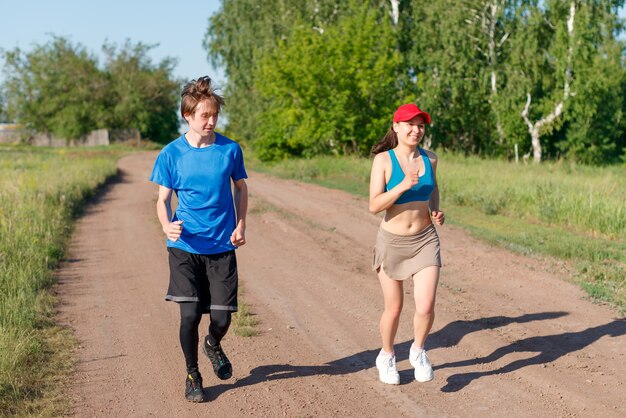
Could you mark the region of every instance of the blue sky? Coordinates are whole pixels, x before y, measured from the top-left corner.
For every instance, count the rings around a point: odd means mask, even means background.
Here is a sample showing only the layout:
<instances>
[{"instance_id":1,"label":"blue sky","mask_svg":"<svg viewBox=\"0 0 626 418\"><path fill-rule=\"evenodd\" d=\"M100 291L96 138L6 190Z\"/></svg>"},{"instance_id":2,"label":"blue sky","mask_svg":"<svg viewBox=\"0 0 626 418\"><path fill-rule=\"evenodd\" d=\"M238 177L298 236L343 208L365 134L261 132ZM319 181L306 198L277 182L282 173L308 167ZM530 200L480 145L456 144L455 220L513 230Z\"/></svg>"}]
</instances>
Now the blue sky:
<instances>
[{"instance_id":1,"label":"blue sky","mask_svg":"<svg viewBox=\"0 0 626 418\"><path fill-rule=\"evenodd\" d=\"M129 38L133 43L158 44L149 54L155 64L167 56L179 59L173 75L187 80L203 75L210 75L223 87L225 80L222 72L211 67L202 44L208 25L208 18L221 7L220 0L206 0L202 2L189 2L158 0L110 0L94 2L86 0L0 0L0 50L11 50L16 47L29 52L35 44L46 44L51 38L50 34L66 37L74 44L80 43L90 52L101 58L101 47L106 42L121 45ZM0 62L0 67L4 66L4 62Z\"/></svg>"}]
</instances>

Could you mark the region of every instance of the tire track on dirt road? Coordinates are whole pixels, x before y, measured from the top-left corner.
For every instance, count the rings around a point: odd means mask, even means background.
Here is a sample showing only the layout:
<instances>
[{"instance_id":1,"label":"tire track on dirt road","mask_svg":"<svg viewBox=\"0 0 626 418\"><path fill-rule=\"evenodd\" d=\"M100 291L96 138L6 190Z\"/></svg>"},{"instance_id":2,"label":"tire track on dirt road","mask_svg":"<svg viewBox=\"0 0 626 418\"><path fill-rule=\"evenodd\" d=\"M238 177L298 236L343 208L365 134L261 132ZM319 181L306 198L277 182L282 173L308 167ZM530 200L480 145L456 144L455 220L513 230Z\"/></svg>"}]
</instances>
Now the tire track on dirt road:
<instances>
[{"instance_id":1,"label":"tire track on dirt road","mask_svg":"<svg viewBox=\"0 0 626 418\"><path fill-rule=\"evenodd\" d=\"M156 186L147 181L156 153L138 153L120 159L120 181L109 186L78 222L67 260L59 271L59 319L73 328L81 346L76 353L79 362L72 385L76 416L204 416L211 413L229 416L616 416L626 416L624 381L626 374L626 325L605 307L589 303L577 287L562 280L540 260L520 256L487 245L448 225L441 228L443 267L434 329L426 345L435 366L435 380L424 385L413 381L407 354L411 342L412 286L406 286L406 301L396 346L402 385L396 387L379 384L373 363L379 347L378 322L383 302L375 274L370 271L371 249L380 218L368 213L365 199L311 185L249 172L250 205L246 245L237 251L244 298L260 321L258 337L246 338L229 333L222 344L234 365L234 378L223 382L214 377L205 358L200 365L211 400L208 404L192 405L183 400L184 365L178 342L178 311L176 305L162 301L168 278L167 255L154 211Z\"/></svg>"}]
</instances>

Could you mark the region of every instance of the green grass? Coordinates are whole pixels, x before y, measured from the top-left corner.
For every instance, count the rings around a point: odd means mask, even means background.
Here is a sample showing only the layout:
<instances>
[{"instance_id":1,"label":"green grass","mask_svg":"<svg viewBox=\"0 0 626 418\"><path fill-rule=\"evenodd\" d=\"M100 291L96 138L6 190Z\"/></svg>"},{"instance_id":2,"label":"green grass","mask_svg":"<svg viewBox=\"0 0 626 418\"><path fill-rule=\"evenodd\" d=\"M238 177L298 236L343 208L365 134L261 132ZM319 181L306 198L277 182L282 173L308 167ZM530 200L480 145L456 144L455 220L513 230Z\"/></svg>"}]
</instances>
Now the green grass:
<instances>
[{"instance_id":1,"label":"green grass","mask_svg":"<svg viewBox=\"0 0 626 418\"><path fill-rule=\"evenodd\" d=\"M117 172L116 161L125 151L120 147L92 149L54 149L22 147L0 147L0 411L7 415L36 415L53 416L61 413L66 404L60 393L62 377L71 367L70 347L73 343L70 332L55 325L53 319L55 298L48 292L54 281L53 270L64 254L72 228L73 219L81 210L83 204L103 184Z\"/></svg>"},{"instance_id":2,"label":"green grass","mask_svg":"<svg viewBox=\"0 0 626 418\"><path fill-rule=\"evenodd\" d=\"M546 163L539 165L515 164L503 161L485 160L474 157L467 158L448 154L441 160L439 178L441 191L447 203L474 207L487 214L502 214L509 217L521 218L526 222L561 226L592 237L600 236L624 241L626 235L626 166L618 166L601 168L576 165L572 163Z\"/></svg>"},{"instance_id":3,"label":"green grass","mask_svg":"<svg viewBox=\"0 0 626 418\"><path fill-rule=\"evenodd\" d=\"M242 296L245 291L241 283L240 282L238 289L238 310L232 317L233 333L239 336L248 337L259 335L258 327L259 321L252 312L247 304L243 300Z\"/></svg>"},{"instance_id":4,"label":"green grass","mask_svg":"<svg viewBox=\"0 0 626 418\"><path fill-rule=\"evenodd\" d=\"M246 159L246 165L257 171L267 173L282 178L286 178L315 183L327 187L342 190L363 196L367 195L369 190L370 160L352 157L318 157L314 159L302 159L286 160L279 163L263 163L253 158Z\"/></svg>"},{"instance_id":5,"label":"green grass","mask_svg":"<svg viewBox=\"0 0 626 418\"><path fill-rule=\"evenodd\" d=\"M589 167L564 162L526 165L497 160L488 160L440 152L437 177L441 193L442 209L446 211L448 221L464 228L477 237L516 252L537 257L566 261L570 267L565 277L580 284L593 300L611 303L622 315L626 309L626 170L624 166L602 167ZM249 158L248 165L253 169L280 177L297 179L343 190L367 197L371 159L336 157L320 157L267 164Z\"/></svg>"},{"instance_id":6,"label":"green grass","mask_svg":"<svg viewBox=\"0 0 626 418\"><path fill-rule=\"evenodd\" d=\"M501 215L488 215L474 208L452 205L446 207L449 222L465 228L473 235L491 243L525 255L540 257L550 256L557 260L569 261L570 267L564 269L565 275L568 279L580 284L593 300L612 303L622 315L626 305L626 290L624 279L626 271L626 245L623 240L614 240L601 237L591 238L585 234L576 233L562 226L520 222L518 219ZM551 263L550 259L545 262Z\"/></svg>"}]
</instances>

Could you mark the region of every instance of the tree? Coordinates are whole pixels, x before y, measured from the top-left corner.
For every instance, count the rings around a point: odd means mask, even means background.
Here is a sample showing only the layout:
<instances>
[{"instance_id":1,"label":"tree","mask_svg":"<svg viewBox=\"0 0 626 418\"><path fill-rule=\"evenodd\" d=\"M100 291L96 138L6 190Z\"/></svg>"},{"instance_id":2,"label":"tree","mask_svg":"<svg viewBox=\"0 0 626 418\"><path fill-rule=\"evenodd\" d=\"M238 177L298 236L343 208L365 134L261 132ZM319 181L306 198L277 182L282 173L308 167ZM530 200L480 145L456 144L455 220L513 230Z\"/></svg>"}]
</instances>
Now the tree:
<instances>
[{"instance_id":1,"label":"tree","mask_svg":"<svg viewBox=\"0 0 626 418\"><path fill-rule=\"evenodd\" d=\"M283 41L288 38L295 27L304 22L312 29L321 32L335 21L342 10L346 10L346 4L339 0L317 0L313 1L291 0L267 0L262 2L255 0L223 0L221 9L211 17L204 41L204 46L212 63L224 67L228 83L225 92L227 99L225 110L229 123L229 131L239 138L254 140L258 132L258 123L263 104L255 77L259 61L272 52ZM282 60L292 57L277 57Z\"/></svg>"},{"instance_id":2,"label":"tree","mask_svg":"<svg viewBox=\"0 0 626 418\"><path fill-rule=\"evenodd\" d=\"M460 150L467 153L483 153L493 150L495 125L491 107L489 101L489 79L488 64L476 41L484 35L481 23L473 18L480 8L477 1L442 0L438 2L432 2L425 7L423 2L413 1L409 11L408 22L403 30L411 35L411 39L406 41L407 55L407 64L413 83L410 100L417 100L427 110L431 112L433 121L429 129L438 146Z\"/></svg>"},{"instance_id":3,"label":"tree","mask_svg":"<svg viewBox=\"0 0 626 418\"><path fill-rule=\"evenodd\" d=\"M625 78L624 68L620 63L623 44L614 38L620 29L617 19L617 7L622 5L624 1L600 0L570 1L566 3L556 0L545 2L545 10L533 4L526 4L517 11L519 22L510 39L509 59L505 71L506 83L502 104L506 109L508 135L516 141L529 145L535 162L542 161L546 151L551 155L568 155L585 162L614 161L619 154L618 139L623 131L623 125L607 122L620 119L622 98L619 93L621 80ZM524 122L523 127L516 119Z\"/></svg>"},{"instance_id":4,"label":"tree","mask_svg":"<svg viewBox=\"0 0 626 418\"><path fill-rule=\"evenodd\" d=\"M250 141L255 151L263 153L263 158L278 158L326 153L365 153L389 112L400 102L417 102L434 116L425 143L433 137L435 146L482 155L510 155L514 144L535 153L535 160L565 156L590 163L618 161L626 143L624 43L616 37L624 29L616 13L625 0L444 0L428 3L418 0L266 0L224 0L222 10L212 17L204 44L214 62L225 66L228 83L226 89L229 129L239 138ZM367 81L377 85L378 96L362 87ZM362 117L348 107L349 103L359 106ZM387 96L386 103L377 100Z\"/></svg>"},{"instance_id":5,"label":"tree","mask_svg":"<svg viewBox=\"0 0 626 418\"><path fill-rule=\"evenodd\" d=\"M574 33L576 10L576 5L574 0L570 1L569 14L567 21L567 35L564 40L567 52L565 58L563 81L563 91L562 98L555 103L554 107L549 113L533 123L529 116L529 111L532 98L531 93L527 91L527 101L521 114L528 128L531 137L531 142L533 150L533 158L536 163L540 162L542 158L542 146L540 140L541 130L549 128L552 123L560 116L563 111L564 105L571 95L570 86L572 75L572 58L574 51L575 38Z\"/></svg>"},{"instance_id":6,"label":"tree","mask_svg":"<svg viewBox=\"0 0 626 418\"><path fill-rule=\"evenodd\" d=\"M516 0L490 0L479 4L470 6L470 12L467 19L468 23L479 26L478 37L474 38L475 48L485 62L489 80L489 89L488 96L493 116L494 114L497 134L497 145L501 146L505 145L505 136L501 120L501 111L499 107L499 89L502 83L501 78L502 64L507 58L506 42L515 26L514 11L518 5Z\"/></svg>"},{"instance_id":7,"label":"tree","mask_svg":"<svg viewBox=\"0 0 626 418\"><path fill-rule=\"evenodd\" d=\"M134 44L127 40L123 47L119 48L115 45L105 44L103 48L106 57L104 70L109 84L107 91L107 107L109 111L105 118L107 126L111 128L124 129L134 128L139 130L142 136L157 142L168 142L176 135L179 125L179 120L176 110L181 81L176 79L172 74L176 61L167 57L155 66L151 61L147 53L154 47L140 43Z\"/></svg>"},{"instance_id":8,"label":"tree","mask_svg":"<svg viewBox=\"0 0 626 418\"><path fill-rule=\"evenodd\" d=\"M622 62L623 43L616 40L615 35L620 27L616 11L621 2L607 1L581 2L576 15L577 46L573 59L573 78L572 89L575 93L568 102L564 116L565 134L554 137L554 148L556 152L585 163L595 164L619 162L621 152L624 148L624 101L623 84L626 79L626 68Z\"/></svg>"},{"instance_id":9,"label":"tree","mask_svg":"<svg viewBox=\"0 0 626 418\"><path fill-rule=\"evenodd\" d=\"M36 45L32 52L24 53L18 48L5 53L5 73L7 77L4 87L8 117L33 131L47 133L69 140L79 138L93 130L101 128L114 129L137 128L143 137L162 142L169 140L177 134L178 129L177 102L180 82L171 75L175 61L167 58L157 65L152 64L147 54L151 47L140 43L132 45L128 40L122 49L112 45L104 45L107 60L104 70L99 68L97 60L79 44L75 45L63 37L53 36L52 40L43 45Z\"/></svg>"},{"instance_id":10,"label":"tree","mask_svg":"<svg viewBox=\"0 0 626 418\"><path fill-rule=\"evenodd\" d=\"M0 122L4 122L8 120L7 119L5 107L6 107L5 103L6 99L4 97L4 93L2 88L0 88Z\"/></svg>"},{"instance_id":11,"label":"tree","mask_svg":"<svg viewBox=\"0 0 626 418\"><path fill-rule=\"evenodd\" d=\"M68 139L77 139L93 129L102 127L102 116L104 112L104 102L103 98L106 79L97 67L97 61L81 45L74 45L64 38L56 36L46 44L37 46L30 53L24 53L18 48L4 54L6 80L5 85L7 113L12 120L18 121L28 129L40 132L49 133Z\"/></svg>"},{"instance_id":12,"label":"tree","mask_svg":"<svg viewBox=\"0 0 626 418\"><path fill-rule=\"evenodd\" d=\"M257 138L251 143L262 159L275 159L290 155L309 156L320 154L346 154L367 155L373 145L391 125L390 114L399 102L399 86L397 76L401 71L402 58L395 49L396 39L392 21L384 10L359 1L347 2L352 12L340 15L335 23L318 30L312 28L305 22L300 22L296 29L270 53L261 59L254 74L264 110L260 115Z\"/></svg>"}]
</instances>

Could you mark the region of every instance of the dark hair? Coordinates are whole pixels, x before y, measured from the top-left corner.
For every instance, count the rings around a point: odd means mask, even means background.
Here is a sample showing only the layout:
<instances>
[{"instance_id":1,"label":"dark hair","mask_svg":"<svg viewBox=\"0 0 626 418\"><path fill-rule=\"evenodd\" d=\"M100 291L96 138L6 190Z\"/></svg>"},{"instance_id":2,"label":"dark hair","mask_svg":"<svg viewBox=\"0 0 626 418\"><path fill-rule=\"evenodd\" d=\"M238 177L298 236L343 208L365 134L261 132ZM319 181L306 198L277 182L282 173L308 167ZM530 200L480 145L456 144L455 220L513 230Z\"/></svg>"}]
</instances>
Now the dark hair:
<instances>
[{"instance_id":1,"label":"dark hair","mask_svg":"<svg viewBox=\"0 0 626 418\"><path fill-rule=\"evenodd\" d=\"M398 140L397 135L392 126L381 140L376 144L372 148L371 153L375 155L389 150L395 148L398 144Z\"/></svg>"},{"instance_id":2,"label":"dark hair","mask_svg":"<svg viewBox=\"0 0 626 418\"><path fill-rule=\"evenodd\" d=\"M185 85L181 94L181 114L185 119L185 115L190 115L194 113L198 103L204 100L209 100L210 104L219 113L225 102L223 97L217 94L215 88L213 87L211 78L207 76L203 76L196 80L192 80Z\"/></svg>"}]
</instances>

